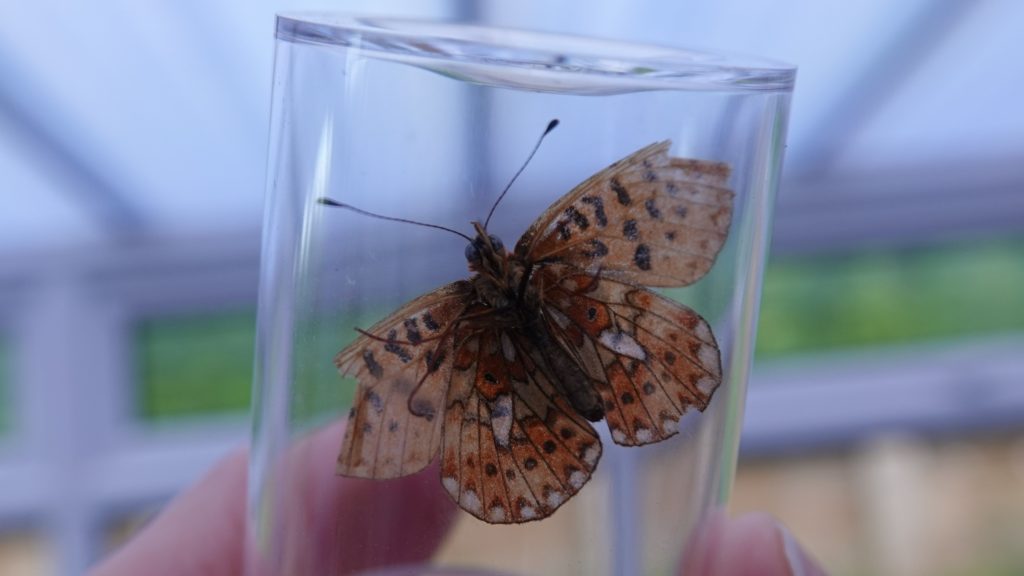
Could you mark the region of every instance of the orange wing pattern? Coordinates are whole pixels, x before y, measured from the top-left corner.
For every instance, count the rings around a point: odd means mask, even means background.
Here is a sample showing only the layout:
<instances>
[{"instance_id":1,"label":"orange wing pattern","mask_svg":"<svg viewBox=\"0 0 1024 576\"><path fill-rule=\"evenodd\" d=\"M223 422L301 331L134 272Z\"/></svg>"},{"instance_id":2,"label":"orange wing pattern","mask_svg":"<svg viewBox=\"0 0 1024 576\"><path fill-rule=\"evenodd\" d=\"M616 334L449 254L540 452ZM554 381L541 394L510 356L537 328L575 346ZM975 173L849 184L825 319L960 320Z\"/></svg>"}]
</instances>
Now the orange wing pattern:
<instances>
[{"instance_id":1,"label":"orange wing pattern","mask_svg":"<svg viewBox=\"0 0 1024 576\"><path fill-rule=\"evenodd\" d=\"M470 290L468 283L460 280L414 300L368 330L334 359L340 375L356 377L358 386L337 465L337 473L364 478L394 478L420 471L434 459L440 446L442 413L448 385L454 323L466 308Z\"/></svg>"},{"instance_id":2,"label":"orange wing pattern","mask_svg":"<svg viewBox=\"0 0 1024 576\"><path fill-rule=\"evenodd\" d=\"M549 376L536 361L528 346L499 331L488 331L466 340L456 353L445 416L441 463L442 484L456 502L464 509L482 520L492 523L520 523L547 517L577 492L589 480L601 454L600 441L592 427L578 416L566 402L556 394Z\"/></svg>"},{"instance_id":3,"label":"orange wing pattern","mask_svg":"<svg viewBox=\"0 0 1024 576\"><path fill-rule=\"evenodd\" d=\"M604 169L579 185L545 211L521 238L514 254L532 263L557 262L572 264L590 272L647 286L684 286L696 281L710 269L727 236L731 220L733 192L724 186L730 172L726 164L668 157L669 140L646 147Z\"/></svg>"},{"instance_id":4,"label":"orange wing pattern","mask_svg":"<svg viewBox=\"0 0 1024 576\"><path fill-rule=\"evenodd\" d=\"M558 279L556 269L546 270L545 311L548 329L593 380L604 402L605 418L616 444L632 446L661 441L677 433L679 420L690 406L703 411L722 378L719 349L708 323L692 310L641 287L603 276L598 278L582 273L568 273Z\"/></svg>"}]
</instances>

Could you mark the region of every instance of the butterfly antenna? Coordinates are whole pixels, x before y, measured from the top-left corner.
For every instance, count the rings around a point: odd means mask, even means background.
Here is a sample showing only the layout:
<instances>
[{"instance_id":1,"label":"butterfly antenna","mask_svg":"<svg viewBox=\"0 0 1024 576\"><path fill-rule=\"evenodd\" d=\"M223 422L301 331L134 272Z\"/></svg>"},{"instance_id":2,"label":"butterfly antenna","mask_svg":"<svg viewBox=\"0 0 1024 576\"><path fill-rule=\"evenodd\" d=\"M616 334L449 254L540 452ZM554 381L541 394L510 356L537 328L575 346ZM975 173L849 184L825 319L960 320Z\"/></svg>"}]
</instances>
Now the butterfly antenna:
<instances>
[{"instance_id":1,"label":"butterfly antenna","mask_svg":"<svg viewBox=\"0 0 1024 576\"><path fill-rule=\"evenodd\" d=\"M529 163L539 148L544 139L559 123L559 119L552 119L548 124L545 130L539 138L531 152L526 160L516 173L502 192L492 206L484 223L485 230L498 205L502 200L513 184Z\"/></svg>"},{"instance_id":2,"label":"butterfly antenna","mask_svg":"<svg viewBox=\"0 0 1024 576\"><path fill-rule=\"evenodd\" d=\"M458 231L443 226L415 221L407 219L387 216L366 211L355 207L351 205L339 202L326 197L320 197L317 202L324 205L342 208L364 215L375 218L385 220L410 224L443 230L457 235L465 239L470 243L474 240L468 236Z\"/></svg>"}]
</instances>

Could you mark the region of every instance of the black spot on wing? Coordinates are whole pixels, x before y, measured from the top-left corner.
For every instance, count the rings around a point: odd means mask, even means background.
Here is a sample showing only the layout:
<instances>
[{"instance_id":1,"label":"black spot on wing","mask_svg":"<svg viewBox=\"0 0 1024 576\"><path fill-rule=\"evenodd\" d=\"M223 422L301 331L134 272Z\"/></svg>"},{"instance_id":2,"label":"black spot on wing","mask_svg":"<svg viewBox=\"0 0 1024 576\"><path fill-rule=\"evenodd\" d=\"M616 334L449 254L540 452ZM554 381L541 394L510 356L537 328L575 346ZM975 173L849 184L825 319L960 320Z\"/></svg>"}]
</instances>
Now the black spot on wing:
<instances>
[{"instance_id":1,"label":"black spot on wing","mask_svg":"<svg viewBox=\"0 0 1024 576\"><path fill-rule=\"evenodd\" d=\"M558 231L559 237L561 240L566 241L571 238L572 234L567 222L563 220L558 222L556 226Z\"/></svg>"},{"instance_id":2,"label":"black spot on wing","mask_svg":"<svg viewBox=\"0 0 1024 576\"><path fill-rule=\"evenodd\" d=\"M581 199L582 202L592 206L594 211L594 216L597 222L597 225L602 228L608 225L608 221L607 216L604 210L603 200L599 197L591 196L586 196Z\"/></svg>"},{"instance_id":3,"label":"black spot on wing","mask_svg":"<svg viewBox=\"0 0 1024 576\"><path fill-rule=\"evenodd\" d=\"M402 346L397 343L397 331L393 329L387 334L387 341L384 347L384 350L395 355L404 363L408 363L412 358L411 354Z\"/></svg>"},{"instance_id":4,"label":"black spot on wing","mask_svg":"<svg viewBox=\"0 0 1024 576\"><path fill-rule=\"evenodd\" d=\"M654 198L650 198L645 201L645 207L648 213L652 218L659 219L661 215L660 211L657 206Z\"/></svg>"},{"instance_id":5,"label":"black spot on wing","mask_svg":"<svg viewBox=\"0 0 1024 576\"><path fill-rule=\"evenodd\" d=\"M435 320L429 312L425 312L423 316L423 322L427 329L433 332L439 331L440 326Z\"/></svg>"},{"instance_id":6,"label":"black spot on wing","mask_svg":"<svg viewBox=\"0 0 1024 576\"><path fill-rule=\"evenodd\" d=\"M590 224L586 216L580 212L573 206L570 206L565 209L565 213L576 225L580 230L586 230Z\"/></svg>"},{"instance_id":7,"label":"black spot on wing","mask_svg":"<svg viewBox=\"0 0 1024 576\"><path fill-rule=\"evenodd\" d=\"M362 356L365 364L371 376L378 379L382 376L383 372L381 365L376 360L373 354L373 352L368 349L364 349Z\"/></svg>"},{"instance_id":8,"label":"black spot on wing","mask_svg":"<svg viewBox=\"0 0 1024 576\"><path fill-rule=\"evenodd\" d=\"M441 365L445 358L445 354L443 350L435 356L434 351L428 350L424 357L428 373L435 372Z\"/></svg>"},{"instance_id":9,"label":"black spot on wing","mask_svg":"<svg viewBox=\"0 0 1024 576\"><path fill-rule=\"evenodd\" d=\"M584 254L590 257L605 257L609 252L608 246L598 239L594 239L589 242L591 249Z\"/></svg>"},{"instance_id":10,"label":"black spot on wing","mask_svg":"<svg viewBox=\"0 0 1024 576\"><path fill-rule=\"evenodd\" d=\"M371 390L366 393L366 398L375 412L379 414L383 411L383 401L379 394L372 390Z\"/></svg>"},{"instance_id":11,"label":"black spot on wing","mask_svg":"<svg viewBox=\"0 0 1024 576\"><path fill-rule=\"evenodd\" d=\"M637 246L634 256L634 261L639 269L646 271L651 269L650 250L646 244L641 244Z\"/></svg>"},{"instance_id":12,"label":"black spot on wing","mask_svg":"<svg viewBox=\"0 0 1024 576\"><path fill-rule=\"evenodd\" d=\"M428 400L421 398L417 398L414 396L411 400L409 406L410 413L416 416L425 418L428 422L433 420L433 419L436 414L436 407Z\"/></svg>"},{"instance_id":13,"label":"black spot on wing","mask_svg":"<svg viewBox=\"0 0 1024 576\"><path fill-rule=\"evenodd\" d=\"M624 206L628 206L631 202L631 198L628 192L617 177L613 177L610 181L610 186L612 190L616 195L618 202Z\"/></svg>"},{"instance_id":14,"label":"black spot on wing","mask_svg":"<svg viewBox=\"0 0 1024 576\"><path fill-rule=\"evenodd\" d=\"M639 233L637 223L634 219L628 219L623 224L623 235L627 240L634 241L639 238Z\"/></svg>"},{"instance_id":15,"label":"black spot on wing","mask_svg":"<svg viewBox=\"0 0 1024 576\"><path fill-rule=\"evenodd\" d=\"M404 325L406 329L406 338L411 344L416 345L420 344L422 341L422 336L417 327L415 319L416 318L405 320Z\"/></svg>"}]
</instances>

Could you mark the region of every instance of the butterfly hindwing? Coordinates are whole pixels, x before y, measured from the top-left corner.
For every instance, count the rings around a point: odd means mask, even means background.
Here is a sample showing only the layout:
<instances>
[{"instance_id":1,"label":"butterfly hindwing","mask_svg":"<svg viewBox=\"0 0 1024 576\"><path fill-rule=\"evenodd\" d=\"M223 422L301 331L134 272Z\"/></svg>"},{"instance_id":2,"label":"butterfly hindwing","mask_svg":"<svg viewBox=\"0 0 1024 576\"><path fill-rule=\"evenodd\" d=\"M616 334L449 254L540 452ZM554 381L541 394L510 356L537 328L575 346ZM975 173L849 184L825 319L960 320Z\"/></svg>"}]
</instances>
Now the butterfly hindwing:
<instances>
[{"instance_id":1,"label":"butterfly hindwing","mask_svg":"<svg viewBox=\"0 0 1024 576\"><path fill-rule=\"evenodd\" d=\"M528 230L517 244L515 255L531 262L559 262L573 265L585 270L649 286L681 286L693 283L711 268L727 237L732 217L732 191L725 187L729 172L726 164L668 157L669 140L646 147L604 169L579 185L549 208Z\"/></svg>"},{"instance_id":2,"label":"butterfly hindwing","mask_svg":"<svg viewBox=\"0 0 1024 576\"><path fill-rule=\"evenodd\" d=\"M498 330L491 330L465 341L456 352L445 418L441 468L442 483L453 499L474 516L491 523L518 523L546 518L578 491L589 480L600 456L600 441L592 427L576 415L564 399L557 395L546 370L528 345Z\"/></svg>"},{"instance_id":3,"label":"butterfly hindwing","mask_svg":"<svg viewBox=\"0 0 1024 576\"><path fill-rule=\"evenodd\" d=\"M452 327L466 306L469 288L466 282L455 282L418 298L404 306L365 332L352 344L336 356L335 363L341 375L357 378L358 385L337 465L338 473L367 478L395 478L421 470L436 456L440 443L443 406L450 372L447 357L451 355Z\"/></svg>"},{"instance_id":4,"label":"butterfly hindwing","mask_svg":"<svg viewBox=\"0 0 1024 576\"><path fill-rule=\"evenodd\" d=\"M616 442L623 445L641 445L659 441L678 433L678 420L691 406L703 411L722 378L719 348L707 322L692 310L641 287L606 277L594 277L571 269L554 267L546 270L545 303L549 329L556 339L590 376L602 398L606 421Z\"/></svg>"}]
</instances>

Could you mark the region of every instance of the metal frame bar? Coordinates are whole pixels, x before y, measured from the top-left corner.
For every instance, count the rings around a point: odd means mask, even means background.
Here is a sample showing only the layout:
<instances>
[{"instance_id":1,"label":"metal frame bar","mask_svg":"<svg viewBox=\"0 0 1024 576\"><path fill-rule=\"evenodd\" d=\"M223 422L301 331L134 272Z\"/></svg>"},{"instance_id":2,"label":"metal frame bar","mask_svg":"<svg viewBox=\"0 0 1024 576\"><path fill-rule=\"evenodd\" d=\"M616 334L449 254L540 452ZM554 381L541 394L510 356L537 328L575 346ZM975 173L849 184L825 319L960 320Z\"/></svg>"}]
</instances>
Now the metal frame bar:
<instances>
[{"instance_id":1,"label":"metal frame bar","mask_svg":"<svg viewBox=\"0 0 1024 576\"><path fill-rule=\"evenodd\" d=\"M0 446L0 474L5 488L0 496L0 525L35 520L53 542L60 574L82 574L102 551L102 532L116 514L162 502L195 479L234 446L243 445L249 429L244 417L150 426L132 416L131 327L136 317L161 311L210 306L220 302L253 303L257 260L254 249L245 242L220 250L189 246L186 258L180 245L125 248L104 257L85 257L68 266L58 258L39 263L22 262L23 288L18 307L4 314L13 339L12 405L19 420Z\"/></svg>"},{"instance_id":2,"label":"metal frame bar","mask_svg":"<svg viewBox=\"0 0 1024 576\"><path fill-rule=\"evenodd\" d=\"M833 175L825 179L790 179L785 182L776 215L772 250L774 254L791 254L889 248L935 243L968 236L1020 235L1024 228L1024 165L1019 158L1004 158L982 162L937 166L903 167L869 174Z\"/></svg>"},{"instance_id":3,"label":"metal frame bar","mask_svg":"<svg viewBox=\"0 0 1024 576\"><path fill-rule=\"evenodd\" d=\"M826 172L863 125L912 77L914 72L932 53L981 3L956 0L926 1L918 2L917 12L900 28L895 30L886 41L876 43L874 54L858 73L851 74L848 86L813 125L819 127L816 133L809 134L798 154L786 160L790 173L818 175Z\"/></svg>"},{"instance_id":4,"label":"metal frame bar","mask_svg":"<svg viewBox=\"0 0 1024 576\"><path fill-rule=\"evenodd\" d=\"M935 436L950 436L1005 429L1020 430L1024 408L1024 389L1019 385L1024 378L1024 333L1008 336L955 343L910 346L829 354L760 364L750 387L741 452L747 456L763 456L784 452L817 450L856 444L882 432L895 431Z\"/></svg>"},{"instance_id":5,"label":"metal frame bar","mask_svg":"<svg viewBox=\"0 0 1024 576\"><path fill-rule=\"evenodd\" d=\"M58 112L61 107L45 105L47 100L35 86L34 79L25 71L19 69L9 57L7 51L0 45L0 76L5 79L0 85L0 113L17 132L19 141L34 149L38 157L56 168L72 184L61 187L85 213L90 214L100 225L100 229L119 239L141 236L148 228L148 219L139 207L132 202L130 191L123 187L120 179L104 172L99 168L94 154L87 152L98 147L91 145L89 136L66 119L55 120L43 115L40 111Z\"/></svg>"}]
</instances>

